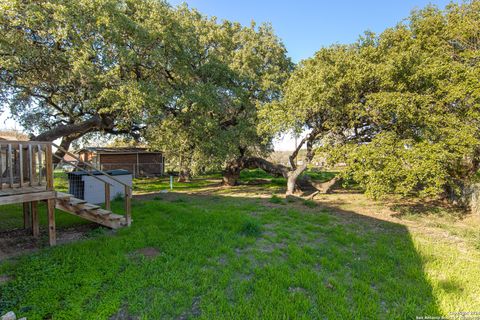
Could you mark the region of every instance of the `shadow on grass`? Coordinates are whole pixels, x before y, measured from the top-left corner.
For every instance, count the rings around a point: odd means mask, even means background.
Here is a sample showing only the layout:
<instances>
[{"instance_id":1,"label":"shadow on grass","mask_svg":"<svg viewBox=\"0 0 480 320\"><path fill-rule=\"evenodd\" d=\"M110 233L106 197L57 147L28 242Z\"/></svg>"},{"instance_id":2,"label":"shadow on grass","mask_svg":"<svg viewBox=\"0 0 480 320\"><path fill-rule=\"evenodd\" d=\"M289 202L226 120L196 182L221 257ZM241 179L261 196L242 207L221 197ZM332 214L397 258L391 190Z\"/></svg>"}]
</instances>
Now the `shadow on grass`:
<instances>
[{"instance_id":1,"label":"shadow on grass","mask_svg":"<svg viewBox=\"0 0 480 320\"><path fill-rule=\"evenodd\" d=\"M462 220L470 213L464 208L446 203L442 201L428 200L412 200L410 201L404 201L401 203L395 203L390 206L390 209L396 213L391 216L399 218L412 218L426 216L449 217Z\"/></svg>"},{"instance_id":2,"label":"shadow on grass","mask_svg":"<svg viewBox=\"0 0 480 320\"><path fill-rule=\"evenodd\" d=\"M34 319L51 318L83 318L108 319L120 314L133 318L183 318L187 317L256 319L260 318L365 319L407 319L426 315L435 316L439 313L432 289L424 274L422 259L416 251L408 230L403 226L332 207L319 206L304 212L288 205L264 204L257 199L222 196L170 194L157 194L152 200L133 201L133 225L114 234L102 234L86 240L41 250L0 265L0 272L12 280L0 284L0 313L13 310L19 315ZM133 253L143 248L154 248L159 252L155 257L131 259ZM445 284L446 288L456 289L454 284Z\"/></svg>"}]
</instances>

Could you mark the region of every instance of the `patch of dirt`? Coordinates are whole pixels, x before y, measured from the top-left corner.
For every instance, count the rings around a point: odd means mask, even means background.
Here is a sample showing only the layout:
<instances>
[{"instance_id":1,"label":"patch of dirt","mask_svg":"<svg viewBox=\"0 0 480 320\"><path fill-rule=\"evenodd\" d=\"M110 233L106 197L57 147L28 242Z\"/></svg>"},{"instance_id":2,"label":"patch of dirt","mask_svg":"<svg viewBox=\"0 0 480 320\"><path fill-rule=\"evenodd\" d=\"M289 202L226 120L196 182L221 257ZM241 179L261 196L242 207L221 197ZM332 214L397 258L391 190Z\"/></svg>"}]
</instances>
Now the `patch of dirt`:
<instances>
[{"instance_id":1,"label":"patch of dirt","mask_svg":"<svg viewBox=\"0 0 480 320\"><path fill-rule=\"evenodd\" d=\"M21 229L14 229L0 232L0 261L39 250L41 248L48 246L48 230L45 228L40 228L40 238L34 238L29 230ZM57 229L56 235L57 237L57 244L62 244L77 241L87 237L88 233L99 226L96 224L84 224L75 227L62 229Z\"/></svg>"},{"instance_id":2,"label":"patch of dirt","mask_svg":"<svg viewBox=\"0 0 480 320\"><path fill-rule=\"evenodd\" d=\"M6 283L7 282L13 279L13 278L7 275L0 275L0 284Z\"/></svg>"},{"instance_id":3,"label":"patch of dirt","mask_svg":"<svg viewBox=\"0 0 480 320\"><path fill-rule=\"evenodd\" d=\"M160 252L157 248L151 247L144 247L146 248L142 248L135 251L135 254L141 255L147 258L153 258L159 255L160 253Z\"/></svg>"},{"instance_id":4,"label":"patch of dirt","mask_svg":"<svg viewBox=\"0 0 480 320\"><path fill-rule=\"evenodd\" d=\"M219 256L218 263L223 266L227 264L228 262L228 261L227 257L224 255L220 257Z\"/></svg>"},{"instance_id":5,"label":"patch of dirt","mask_svg":"<svg viewBox=\"0 0 480 320\"><path fill-rule=\"evenodd\" d=\"M118 312L109 318L109 320L136 320L140 319L139 317L129 314L128 309L126 306L122 306Z\"/></svg>"},{"instance_id":6,"label":"patch of dirt","mask_svg":"<svg viewBox=\"0 0 480 320\"><path fill-rule=\"evenodd\" d=\"M270 253L274 251L276 249L282 249L286 247L287 246L286 243L282 242L272 242L265 239L259 239L256 243L256 247L258 248L260 252L266 253Z\"/></svg>"},{"instance_id":7,"label":"patch of dirt","mask_svg":"<svg viewBox=\"0 0 480 320\"><path fill-rule=\"evenodd\" d=\"M290 293L306 293L307 291L307 290L301 287L289 287L288 290Z\"/></svg>"},{"instance_id":8,"label":"patch of dirt","mask_svg":"<svg viewBox=\"0 0 480 320\"><path fill-rule=\"evenodd\" d=\"M184 312L176 319L181 320L182 320L199 317L201 315L200 302L201 302L200 297L195 297L193 300L192 304L190 309Z\"/></svg>"}]
</instances>

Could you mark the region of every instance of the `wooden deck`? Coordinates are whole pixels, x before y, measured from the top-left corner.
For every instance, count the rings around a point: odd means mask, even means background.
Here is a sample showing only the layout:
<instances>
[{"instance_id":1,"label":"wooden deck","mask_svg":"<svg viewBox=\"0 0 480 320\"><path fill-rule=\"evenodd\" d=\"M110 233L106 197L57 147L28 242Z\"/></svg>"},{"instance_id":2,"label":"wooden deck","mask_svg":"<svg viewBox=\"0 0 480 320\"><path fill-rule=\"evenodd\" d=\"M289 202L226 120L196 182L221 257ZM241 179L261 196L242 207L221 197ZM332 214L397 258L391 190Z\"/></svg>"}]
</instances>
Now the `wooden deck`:
<instances>
[{"instance_id":1,"label":"wooden deck","mask_svg":"<svg viewBox=\"0 0 480 320\"><path fill-rule=\"evenodd\" d=\"M54 189L53 158L52 147L62 148L50 142L12 141L0 141L0 205L23 203L24 225L25 229L29 229L34 237L38 237L40 233L38 211L38 201L46 201L47 209L49 241L50 245L56 245L55 214L55 208L95 222L111 228L117 228L131 225L131 186L124 183L102 171L102 174L123 185L125 189L125 215L119 215L110 211L110 188L111 182L104 181L85 169L78 168L105 184L105 210L94 204L90 204L83 200L75 198L71 195L59 192ZM75 156L65 150L69 155ZM78 166L72 163L74 167Z\"/></svg>"}]
</instances>

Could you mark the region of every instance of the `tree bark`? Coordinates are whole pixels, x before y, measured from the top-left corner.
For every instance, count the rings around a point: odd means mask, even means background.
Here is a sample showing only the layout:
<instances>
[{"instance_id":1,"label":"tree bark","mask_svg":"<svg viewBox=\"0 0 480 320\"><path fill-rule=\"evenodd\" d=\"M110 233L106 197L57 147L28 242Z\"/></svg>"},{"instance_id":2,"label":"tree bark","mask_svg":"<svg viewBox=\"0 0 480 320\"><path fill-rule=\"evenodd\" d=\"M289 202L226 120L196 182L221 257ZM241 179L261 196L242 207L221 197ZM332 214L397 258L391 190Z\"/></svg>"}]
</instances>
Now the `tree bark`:
<instances>
[{"instance_id":1,"label":"tree bark","mask_svg":"<svg viewBox=\"0 0 480 320\"><path fill-rule=\"evenodd\" d=\"M66 154L66 152L59 148L55 152L52 160L54 167L55 168L56 168L58 164L59 164ZM62 138L60 145L63 149L68 151L72 142L76 139L77 139L76 136L66 136Z\"/></svg>"},{"instance_id":2,"label":"tree bark","mask_svg":"<svg viewBox=\"0 0 480 320\"><path fill-rule=\"evenodd\" d=\"M223 178L222 176L224 186L234 186L238 184L238 180L240 176L240 173L242 169L242 162L240 158L239 160L230 162L227 166L223 172Z\"/></svg>"},{"instance_id":3,"label":"tree bark","mask_svg":"<svg viewBox=\"0 0 480 320\"><path fill-rule=\"evenodd\" d=\"M94 131L111 128L114 122L107 119L103 119L99 116L93 116L93 117L82 122L73 124L65 125L60 125L52 129L31 138L31 140L36 141L51 141L68 136L75 136L80 137L88 133Z\"/></svg>"},{"instance_id":4,"label":"tree bark","mask_svg":"<svg viewBox=\"0 0 480 320\"><path fill-rule=\"evenodd\" d=\"M182 182L186 183L187 182L191 182L192 178L191 171L189 168L184 168L179 171L179 175L177 180L178 182Z\"/></svg>"},{"instance_id":5,"label":"tree bark","mask_svg":"<svg viewBox=\"0 0 480 320\"><path fill-rule=\"evenodd\" d=\"M53 141L60 138L62 139L60 145L64 149L68 151L72 142L90 132L105 130L113 130L114 123L111 118L96 116L79 123L68 125L60 125L31 138L32 141ZM66 152L58 148L54 154L53 160L54 168L58 165L66 154Z\"/></svg>"},{"instance_id":6,"label":"tree bark","mask_svg":"<svg viewBox=\"0 0 480 320\"><path fill-rule=\"evenodd\" d=\"M241 157L236 160L229 163L223 172L223 184L227 186L234 186L238 184L238 180L240 176L240 172L245 169L261 169L267 172L276 177L283 177L287 178L288 168L284 166L279 164L275 164L265 159L257 157Z\"/></svg>"},{"instance_id":7,"label":"tree bark","mask_svg":"<svg viewBox=\"0 0 480 320\"><path fill-rule=\"evenodd\" d=\"M287 186L286 195L293 195L297 191L301 191L297 183L298 177L305 171L315 155L315 151L313 146L318 137L321 132L319 129L315 129L311 132L302 140L289 158L291 169L288 173L287 178ZM302 165L298 166L295 163L295 159L298 155L301 148L305 143L307 147L306 154L304 159Z\"/></svg>"},{"instance_id":8,"label":"tree bark","mask_svg":"<svg viewBox=\"0 0 480 320\"><path fill-rule=\"evenodd\" d=\"M286 195L293 195L295 192L300 190L300 189L297 184L298 177L305 171L307 167L307 166L306 162L300 166L296 167L297 168L293 170L288 172L287 182L287 186Z\"/></svg>"}]
</instances>

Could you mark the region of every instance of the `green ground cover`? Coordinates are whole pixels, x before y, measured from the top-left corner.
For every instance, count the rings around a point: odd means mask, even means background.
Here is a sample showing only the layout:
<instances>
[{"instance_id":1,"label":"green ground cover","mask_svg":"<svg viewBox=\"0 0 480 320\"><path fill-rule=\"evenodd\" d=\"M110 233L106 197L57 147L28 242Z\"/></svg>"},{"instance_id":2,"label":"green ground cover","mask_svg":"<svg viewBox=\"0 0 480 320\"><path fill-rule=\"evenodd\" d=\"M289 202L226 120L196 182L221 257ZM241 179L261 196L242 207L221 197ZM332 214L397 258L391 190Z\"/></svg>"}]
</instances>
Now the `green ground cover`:
<instances>
[{"instance_id":1,"label":"green ground cover","mask_svg":"<svg viewBox=\"0 0 480 320\"><path fill-rule=\"evenodd\" d=\"M460 232L456 241L432 236L432 229L409 229L405 225L358 214L355 210L335 210L312 201L282 199L282 195L265 198L216 194L188 194L179 192L163 194L133 201L133 226L113 232L99 227L84 240L42 250L0 263L0 274L10 279L0 284L0 312L12 310L29 319L158 319L163 318L242 319L410 319L419 316L447 315L451 312L480 310L478 275L480 268L480 249L462 238ZM73 216L61 214L56 222L61 228L80 222ZM153 180L150 187L145 179L143 190L157 188L159 181ZM122 202L115 202L114 209L120 210ZM21 216L17 215L17 224L21 223ZM10 225L16 225L12 215Z\"/></svg>"}]
</instances>

